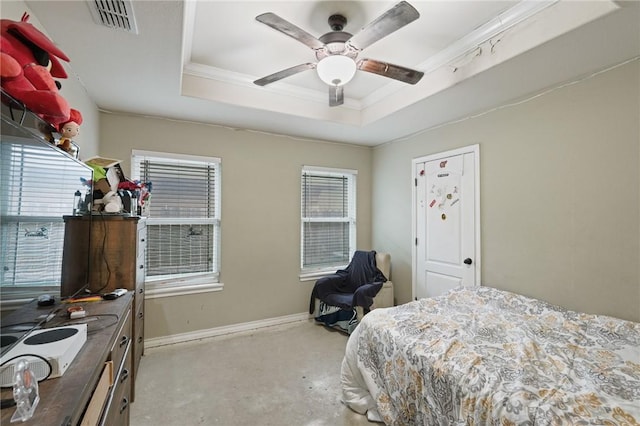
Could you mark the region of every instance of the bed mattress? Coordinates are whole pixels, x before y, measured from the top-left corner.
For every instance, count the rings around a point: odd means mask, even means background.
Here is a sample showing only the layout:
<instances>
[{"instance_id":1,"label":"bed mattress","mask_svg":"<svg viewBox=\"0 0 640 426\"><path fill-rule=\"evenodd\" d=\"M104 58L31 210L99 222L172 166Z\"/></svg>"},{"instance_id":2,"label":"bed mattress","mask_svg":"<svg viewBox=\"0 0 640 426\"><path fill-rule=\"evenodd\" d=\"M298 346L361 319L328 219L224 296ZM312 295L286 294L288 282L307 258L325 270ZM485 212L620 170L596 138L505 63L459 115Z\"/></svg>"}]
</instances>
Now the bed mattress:
<instances>
[{"instance_id":1,"label":"bed mattress","mask_svg":"<svg viewBox=\"0 0 640 426\"><path fill-rule=\"evenodd\" d=\"M538 300L488 287L456 288L440 297L419 300L392 308L376 309L367 314L350 337L342 365L342 381L343 401L358 413L368 413L370 419L379 418L389 425L563 425L567 424L640 425L640 323L570 311Z\"/></svg>"}]
</instances>

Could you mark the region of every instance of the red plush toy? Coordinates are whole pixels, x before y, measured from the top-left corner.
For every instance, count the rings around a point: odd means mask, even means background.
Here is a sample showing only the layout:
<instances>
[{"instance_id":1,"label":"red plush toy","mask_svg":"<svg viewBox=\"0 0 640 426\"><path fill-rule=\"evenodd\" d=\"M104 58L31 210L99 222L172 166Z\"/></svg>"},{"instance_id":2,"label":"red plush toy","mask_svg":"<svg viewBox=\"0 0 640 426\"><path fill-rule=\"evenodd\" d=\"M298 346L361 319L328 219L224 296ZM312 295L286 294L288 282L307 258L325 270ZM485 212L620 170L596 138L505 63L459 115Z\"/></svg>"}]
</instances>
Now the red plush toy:
<instances>
[{"instance_id":1,"label":"red plush toy","mask_svg":"<svg viewBox=\"0 0 640 426\"><path fill-rule=\"evenodd\" d=\"M50 39L28 22L29 16L25 13L20 22L4 19L0 20L0 73L2 89L11 96L24 104L29 109L56 127L70 118L70 107L66 100L58 93L59 85L53 78L67 78L67 75L59 59L69 62L69 58L60 50L56 47Z\"/></svg>"}]
</instances>

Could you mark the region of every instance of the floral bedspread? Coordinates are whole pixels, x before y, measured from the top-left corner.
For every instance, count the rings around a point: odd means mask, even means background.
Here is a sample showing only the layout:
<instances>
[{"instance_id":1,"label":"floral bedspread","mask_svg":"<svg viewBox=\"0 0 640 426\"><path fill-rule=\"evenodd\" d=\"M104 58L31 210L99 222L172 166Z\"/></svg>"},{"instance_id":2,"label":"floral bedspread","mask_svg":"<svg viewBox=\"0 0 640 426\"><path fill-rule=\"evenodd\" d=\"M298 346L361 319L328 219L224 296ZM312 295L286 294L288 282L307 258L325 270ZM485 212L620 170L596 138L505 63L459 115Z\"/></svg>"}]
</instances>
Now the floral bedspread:
<instances>
[{"instance_id":1,"label":"floral bedspread","mask_svg":"<svg viewBox=\"0 0 640 426\"><path fill-rule=\"evenodd\" d=\"M570 311L541 301L488 287L458 288L440 297L420 300L393 308L377 309L366 315L350 337L342 367L343 400L356 411L380 416L388 425L640 425L640 323Z\"/></svg>"}]
</instances>

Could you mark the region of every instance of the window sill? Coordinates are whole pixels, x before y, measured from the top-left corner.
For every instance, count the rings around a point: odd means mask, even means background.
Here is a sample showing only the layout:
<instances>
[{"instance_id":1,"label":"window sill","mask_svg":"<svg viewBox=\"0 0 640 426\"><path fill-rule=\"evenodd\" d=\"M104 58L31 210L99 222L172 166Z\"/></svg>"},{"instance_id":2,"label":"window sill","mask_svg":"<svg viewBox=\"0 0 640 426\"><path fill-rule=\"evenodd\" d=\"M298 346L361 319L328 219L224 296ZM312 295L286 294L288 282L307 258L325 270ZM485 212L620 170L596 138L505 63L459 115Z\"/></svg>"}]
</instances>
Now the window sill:
<instances>
[{"instance_id":1,"label":"window sill","mask_svg":"<svg viewBox=\"0 0 640 426\"><path fill-rule=\"evenodd\" d=\"M33 298L13 299L8 300L3 298L0 302L0 312L4 313L6 312L10 312L20 307L29 302L33 301Z\"/></svg>"},{"instance_id":2,"label":"window sill","mask_svg":"<svg viewBox=\"0 0 640 426\"><path fill-rule=\"evenodd\" d=\"M195 294L222 291L224 286L224 283L193 284L185 285L161 285L149 283L146 286L145 299L151 299L169 297Z\"/></svg>"},{"instance_id":3,"label":"window sill","mask_svg":"<svg viewBox=\"0 0 640 426\"><path fill-rule=\"evenodd\" d=\"M306 272L301 272L299 275L299 279L301 282L310 281L314 281L318 279L328 275L335 274L337 270L345 269L347 265L342 266L338 266L333 269L329 270L312 271Z\"/></svg>"},{"instance_id":4,"label":"window sill","mask_svg":"<svg viewBox=\"0 0 640 426\"><path fill-rule=\"evenodd\" d=\"M210 293L217 291L222 291L225 285L221 283L217 283L215 284L205 284L187 285L167 287L164 286L160 287L148 287L144 294L144 299L159 299L164 297L181 296L185 296L189 294Z\"/></svg>"}]
</instances>

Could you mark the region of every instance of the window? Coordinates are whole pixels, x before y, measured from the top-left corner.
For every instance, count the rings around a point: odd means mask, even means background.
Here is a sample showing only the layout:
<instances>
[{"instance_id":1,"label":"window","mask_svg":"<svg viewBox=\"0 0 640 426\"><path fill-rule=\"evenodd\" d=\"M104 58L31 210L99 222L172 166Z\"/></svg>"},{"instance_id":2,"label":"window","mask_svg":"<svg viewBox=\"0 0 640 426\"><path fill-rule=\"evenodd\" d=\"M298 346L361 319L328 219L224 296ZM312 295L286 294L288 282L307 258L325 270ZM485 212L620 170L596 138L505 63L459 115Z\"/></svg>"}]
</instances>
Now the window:
<instances>
[{"instance_id":1,"label":"window","mask_svg":"<svg viewBox=\"0 0 640 426\"><path fill-rule=\"evenodd\" d=\"M301 277L310 278L328 272L334 272L348 264L355 249L356 235L356 171L304 166L302 171L301 188Z\"/></svg>"},{"instance_id":2,"label":"window","mask_svg":"<svg viewBox=\"0 0 640 426\"><path fill-rule=\"evenodd\" d=\"M3 305L9 300L23 300L44 292L59 292L61 277L65 225L62 216L73 214L74 193L84 194L88 191L81 179L91 180L91 172L89 168L76 161L44 141L3 134L0 153L0 279ZM3 133L7 130L3 121Z\"/></svg>"},{"instance_id":3,"label":"window","mask_svg":"<svg viewBox=\"0 0 640 426\"><path fill-rule=\"evenodd\" d=\"M151 182L151 193L146 210L147 224L146 281L148 286L147 297L156 297L219 290L223 287L219 282L220 235L220 159L216 158L133 150L133 177L143 182Z\"/></svg>"}]
</instances>

